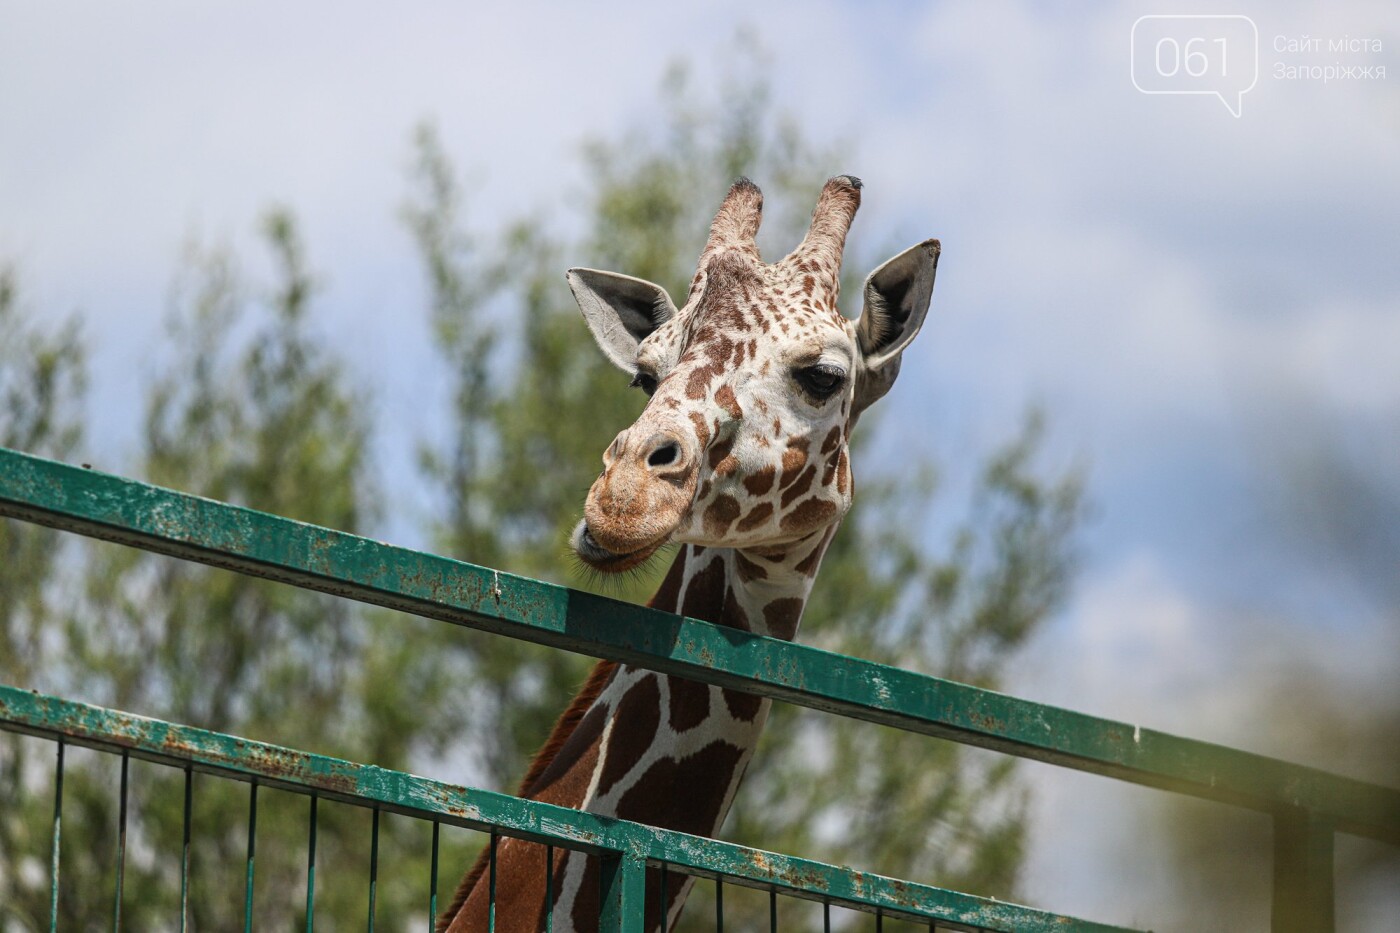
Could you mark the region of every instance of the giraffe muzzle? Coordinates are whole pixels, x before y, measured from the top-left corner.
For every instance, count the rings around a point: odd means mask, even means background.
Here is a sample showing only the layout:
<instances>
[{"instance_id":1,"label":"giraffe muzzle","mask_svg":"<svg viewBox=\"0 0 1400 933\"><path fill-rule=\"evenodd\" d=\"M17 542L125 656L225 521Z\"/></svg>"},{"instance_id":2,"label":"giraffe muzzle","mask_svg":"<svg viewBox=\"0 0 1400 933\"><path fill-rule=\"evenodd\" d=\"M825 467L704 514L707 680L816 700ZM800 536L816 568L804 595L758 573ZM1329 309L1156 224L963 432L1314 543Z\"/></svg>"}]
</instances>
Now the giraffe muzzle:
<instances>
[{"instance_id":1,"label":"giraffe muzzle","mask_svg":"<svg viewBox=\"0 0 1400 933\"><path fill-rule=\"evenodd\" d=\"M639 424L619 435L604 457L605 469L589 490L582 520L570 541L575 552L586 564L605 572L620 572L642 563L669 540L690 508L696 485L696 465L698 458L693 440L680 432Z\"/></svg>"}]
</instances>

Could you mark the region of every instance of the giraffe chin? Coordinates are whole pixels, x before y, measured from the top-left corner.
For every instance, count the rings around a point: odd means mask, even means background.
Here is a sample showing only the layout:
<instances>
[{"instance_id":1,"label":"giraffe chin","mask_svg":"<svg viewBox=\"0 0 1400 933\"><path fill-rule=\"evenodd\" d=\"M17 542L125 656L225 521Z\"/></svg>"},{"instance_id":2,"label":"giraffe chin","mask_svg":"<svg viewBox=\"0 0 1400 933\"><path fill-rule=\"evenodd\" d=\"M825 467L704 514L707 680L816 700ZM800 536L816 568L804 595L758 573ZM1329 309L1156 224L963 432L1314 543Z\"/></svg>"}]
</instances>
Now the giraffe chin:
<instances>
[{"instance_id":1,"label":"giraffe chin","mask_svg":"<svg viewBox=\"0 0 1400 933\"><path fill-rule=\"evenodd\" d=\"M571 537L571 547L580 560L594 570L604 573L622 573L642 565L666 543L666 538L659 539L636 550L624 553L613 552L600 545L590 531L586 520L580 520Z\"/></svg>"}]
</instances>

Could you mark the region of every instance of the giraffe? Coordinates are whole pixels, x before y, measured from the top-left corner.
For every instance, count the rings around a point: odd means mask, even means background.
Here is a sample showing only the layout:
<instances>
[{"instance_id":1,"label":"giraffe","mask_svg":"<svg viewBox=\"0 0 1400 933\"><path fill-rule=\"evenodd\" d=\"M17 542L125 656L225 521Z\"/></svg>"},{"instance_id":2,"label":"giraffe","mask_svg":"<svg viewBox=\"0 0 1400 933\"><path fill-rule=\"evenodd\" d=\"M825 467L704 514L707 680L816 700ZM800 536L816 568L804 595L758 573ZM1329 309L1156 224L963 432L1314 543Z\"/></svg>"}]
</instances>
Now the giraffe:
<instances>
[{"instance_id":1,"label":"giraffe","mask_svg":"<svg viewBox=\"0 0 1400 933\"><path fill-rule=\"evenodd\" d=\"M681 547L649 606L781 640L793 638L822 557L854 495L847 441L859 415L891 388L904 350L919 330L929 305L941 246L928 239L883 264L865 281L862 317L848 321L836 308L845 237L861 200L861 180L844 174L826 182L801 245L778 263L764 264L754 242L763 208L760 189L744 177L733 183L715 217L684 304L679 309L661 286L617 273L572 268L567 279L599 348L651 398L639 418L610 444L570 542L579 559L602 573L619 573L641 565L669 542ZM602 660L559 720L520 784L519 796L696 834L714 835L724 820L768 714L770 700ZM596 931L599 899L598 861L558 849L552 878L553 902L546 905L545 847L504 837L497 844L497 931L535 933L551 910L555 930ZM438 926L439 933L485 931L488 899L484 854L468 872ZM647 871L647 931L671 928L693 882L670 883L663 917L659 871Z\"/></svg>"}]
</instances>

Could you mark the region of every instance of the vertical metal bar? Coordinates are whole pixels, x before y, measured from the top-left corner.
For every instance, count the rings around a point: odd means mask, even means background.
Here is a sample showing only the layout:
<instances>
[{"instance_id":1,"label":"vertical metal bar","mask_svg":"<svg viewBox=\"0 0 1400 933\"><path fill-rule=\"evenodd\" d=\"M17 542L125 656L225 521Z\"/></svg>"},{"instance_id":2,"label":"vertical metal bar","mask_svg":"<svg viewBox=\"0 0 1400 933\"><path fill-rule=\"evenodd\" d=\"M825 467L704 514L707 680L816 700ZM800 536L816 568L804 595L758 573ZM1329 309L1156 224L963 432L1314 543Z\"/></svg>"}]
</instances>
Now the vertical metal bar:
<instances>
[{"instance_id":1,"label":"vertical metal bar","mask_svg":"<svg viewBox=\"0 0 1400 933\"><path fill-rule=\"evenodd\" d=\"M182 842L180 929L182 933L188 928L188 902L192 800L192 767L187 764L185 770Z\"/></svg>"},{"instance_id":2,"label":"vertical metal bar","mask_svg":"<svg viewBox=\"0 0 1400 933\"><path fill-rule=\"evenodd\" d=\"M246 865L245 898L244 913L244 933L251 933L252 929L254 882L254 868L257 812L257 783L253 782L250 786L248 834Z\"/></svg>"},{"instance_id":3,"label":"vertical metal bar","mask_svg":"<svg viewBox=\"0 0 1400 933\"><path fill-rule=\"evenodd\" d=\"M777 894L775 888L770 888L769 897L769 917L770 933L777 933L778 926L777 923Z\"/></svg>"},{"instance_id":4,"label":"vertical metal bar","mask_svg":"<svg viewBox=\"0 0 1400 933\"><path fill-rule=\"evenodd\" d=\"M316 855L317 830L318 814L318 797L313 794L310 799L307 878L306 913L306 933L313 933L314 927L315 859Z\"/></svg>"},{"instance_id":5,"label":"vertical metal bar","mask_svg":"<svg viewBox=\"0 0 1400 933\"><path fill-rule=\"evenodd\" d=\"M715 879L715 898L716 920L716 933L723 933L723 885L722 878L717 875Z\"/></svg>"},{"instance_id":6,"label":"vertical metal bar","mask_svg":"<svg viewBox=\"0 0 1400 933\"><path fill-rule=\"evenodd\" d=\"M823 929L824 933L831 933L830 906L829 901L823 901Z\"/></svg>"},{"instance_id":7,"label":"vertical metal bar","mask_svg":"<svg viewBox=\"0 0 1400 933\"><path fill-rule=\"evenodd\" d=\"M52 835L51 860L50 923L50 933L56 933L58 926L58 894L61 842L61 819L65 744L61 737L57 744L57 755L54 808Z\"/></svg>"},{"instance_id":8,"label":"vertical metal bar","mask_svg":"<svg viewBox=\"0 0 1400 933\"><path fill-rule=\"evenodd\" d=\"M554 868L553 863L554 849L552 845L546 845L546 885L545 908L545 925L546 933L552 933L553 925L553 906L554 902L553 887L553 874Z\"/></svg>"},{"instance_id":9,"label":"vertical metal bar","mask_svg":"<svg viewBox=\"0 0 1400 933\"><path fill-rule=\"evenodd\" d=\"M440 823L434 820L433 825L430 877L430 896L429 900L428 933L435 933L438 912L437 897L439 866Z\"/></svg>"},{"instance_id":10,"label":"vertical metal bar","mask_svg":"<svg viewBox=\"0 0 1400 933\"><path fill-rule=\"evenodd\" d=\"M1332 933L1335 925L1334 892L1334 826L1306 810L1294 809L1274 815L1274 859L1272 933Z\"/></svg>"},{"instance_id":11,"label":"vertical metal bar","mask_svg":"<svg viewBox=\"0 0 1400 933\"><path fill-rule=\"evenodd\" d=\"M881 910L877 909L876 914L876 933L883 933L883 914Z\"/></svg>"},{"instance_id":12,"label":"vertical metal bar","mask_svg":"<svg viewBox=\"0 0 1400 933\"><path fill-rule=\"evenodd\" d=\"M379 839L380 811L376 806L373 810L369 886L368 921L367 923L368 933L374 933L375 923L376 894Z\"/></svg>"},{"instance_id":13,"label":"vertical metal bar","mask_svg":"<svg viewBox=\"0 0 1400 933\"><path fill-rule=\"evenodd\" d=\"M646 866L645 859L627 852L617 852L601 855L601 903L599 933L642 933L645 929L645 884Z\"/></svg>"},{"instance_id":14,"label":"vertical metal bar","mask_svg":"<svg viewBox=\"0 0 1400 933\"><path fill-rule=\"evenodd\" d=\"M129 750L123 749L121 756L121 767L119 809L118 844L116 870L113 927L114 933L120 933L124 880L124 866L126 842L128 799L129 777Z\"/></svg>"},{"instance_id":15,"label":"vertical metal bar","mask_svg":"<svg viewBox=\"0 0 1400 933\"><path fill-rule=\"evenodd\" d=\"M498 837L494 831L490 835L488 862L489 860L488 923L488 933L494 933L496 921L496 898Z\"/></svg>"},{"instance_id":16,"label":"vertical metal bar","mask_svg":"<svg viewBox=\"0 0 1400 933\"><path fill-rule=\"evenodd\" d=\"M667 933L668 903L668 863L663 862L660 869L660 899L659 912L661 933Z\"/></svg>"}]
</instances>

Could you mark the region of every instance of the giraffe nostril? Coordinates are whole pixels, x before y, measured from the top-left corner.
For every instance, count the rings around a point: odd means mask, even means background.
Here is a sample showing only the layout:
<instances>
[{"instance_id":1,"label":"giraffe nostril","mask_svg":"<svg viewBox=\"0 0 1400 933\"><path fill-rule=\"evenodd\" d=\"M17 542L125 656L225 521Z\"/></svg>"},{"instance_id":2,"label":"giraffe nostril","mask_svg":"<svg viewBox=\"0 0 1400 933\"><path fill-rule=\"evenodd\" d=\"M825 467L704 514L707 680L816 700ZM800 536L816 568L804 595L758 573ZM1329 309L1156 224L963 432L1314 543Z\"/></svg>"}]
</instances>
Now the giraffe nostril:
<instances>
[{"instance_id":1,"label":"giraffe nostril","mask_svg":"<svg viewBox=\"0 0 1400 933\"><path fill-rule=\"evenodd\" d=\"M677 441L667 441L652 451L647 460L648 466L655 468L663 467L671 465L679 459L680 450Z\"/></svg>"}]
</instances>

